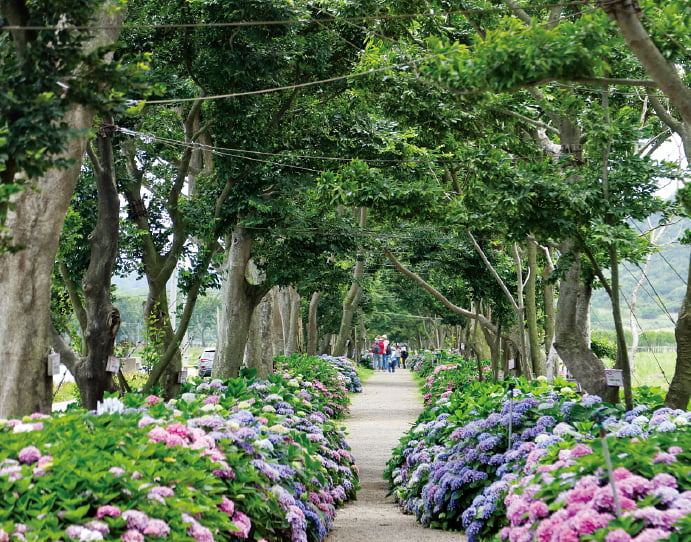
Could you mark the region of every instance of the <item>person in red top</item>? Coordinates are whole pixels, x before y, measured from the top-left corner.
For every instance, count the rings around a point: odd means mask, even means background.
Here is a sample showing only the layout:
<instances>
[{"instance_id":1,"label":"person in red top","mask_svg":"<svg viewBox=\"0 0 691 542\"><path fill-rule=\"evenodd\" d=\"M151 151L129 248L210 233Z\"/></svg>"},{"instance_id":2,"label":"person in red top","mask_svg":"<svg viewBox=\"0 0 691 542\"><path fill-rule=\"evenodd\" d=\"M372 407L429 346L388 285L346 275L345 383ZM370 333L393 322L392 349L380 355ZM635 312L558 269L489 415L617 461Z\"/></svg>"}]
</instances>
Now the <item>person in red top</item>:
<instances>
[{"instance_id":1,"label":"person in red top","mask_svg":"<svg viewBox=\"0 0 691 542\"><path fill-rule=\"evenodd\" d=\"M377 336L373 342L371 351L373 354L373 369L376 371L382 368L382 359L383 345L381 341L381 337Z\"/></svg>"}]
</instances>

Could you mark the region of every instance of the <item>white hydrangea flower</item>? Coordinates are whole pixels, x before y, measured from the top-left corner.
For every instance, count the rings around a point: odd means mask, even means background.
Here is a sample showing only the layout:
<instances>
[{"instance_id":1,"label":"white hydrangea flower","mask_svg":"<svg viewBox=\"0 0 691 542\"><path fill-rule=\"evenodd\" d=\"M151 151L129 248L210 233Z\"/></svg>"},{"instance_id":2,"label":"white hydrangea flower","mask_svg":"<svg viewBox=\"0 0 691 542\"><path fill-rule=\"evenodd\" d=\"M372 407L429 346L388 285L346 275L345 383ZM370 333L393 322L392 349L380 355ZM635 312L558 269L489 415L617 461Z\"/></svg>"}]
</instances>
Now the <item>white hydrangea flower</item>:
<instances>
[{"instance_id":1,"label":"white hydrangea flower","mask_svg":"<svg viewBox=\"0 0 691 542\"><path fill-rule=\"evenodd\" d=\"M98 415L109 414L113 414L120 413L124 411L125 407L124 403L117 398L112 397L108 397L103 400L98 402L96 412Z\"/></svg>"}]
</instances>

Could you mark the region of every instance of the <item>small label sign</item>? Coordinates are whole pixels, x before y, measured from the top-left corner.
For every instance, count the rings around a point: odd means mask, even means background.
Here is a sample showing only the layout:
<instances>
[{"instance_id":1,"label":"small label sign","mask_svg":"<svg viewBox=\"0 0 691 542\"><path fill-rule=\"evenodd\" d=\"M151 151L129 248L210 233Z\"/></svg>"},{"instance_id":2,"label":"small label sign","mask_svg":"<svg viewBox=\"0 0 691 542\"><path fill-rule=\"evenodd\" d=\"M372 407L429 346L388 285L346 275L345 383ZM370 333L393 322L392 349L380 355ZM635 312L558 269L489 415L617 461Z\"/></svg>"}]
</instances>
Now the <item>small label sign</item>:
<instances>
[{"instance_id":1,"label":"small label sign","mask_svg":"<svg viewBox=\"0 0 691 542\"><path fill-rule=\"evenodd\" d=\"M48 355L48 375L51 376L60 375L60 353L53 353Z\"/></svg>"},{"instance_id":2,"label":"small label sign","mask_svg":"<svg viewBox=\"0 0 691 542\"><path fill-rule=\"evenodd\" d=\"M120 362L121 364L120 358L113 356L109 356L106 368L106 372L113 373L118 373L118 372L120 368Z\"/></svg>"},{"instance_id":3,"label":"small label sign","mask_svg":"<svg viewBox=\"0 0 691 542\"><path fill-rule=\"evenodd\" d=\"M623 387L624 383L623 378L623 371L616 369L606 369L605 371L606 385L612 387Z\"/></svg>"}]
</instances>

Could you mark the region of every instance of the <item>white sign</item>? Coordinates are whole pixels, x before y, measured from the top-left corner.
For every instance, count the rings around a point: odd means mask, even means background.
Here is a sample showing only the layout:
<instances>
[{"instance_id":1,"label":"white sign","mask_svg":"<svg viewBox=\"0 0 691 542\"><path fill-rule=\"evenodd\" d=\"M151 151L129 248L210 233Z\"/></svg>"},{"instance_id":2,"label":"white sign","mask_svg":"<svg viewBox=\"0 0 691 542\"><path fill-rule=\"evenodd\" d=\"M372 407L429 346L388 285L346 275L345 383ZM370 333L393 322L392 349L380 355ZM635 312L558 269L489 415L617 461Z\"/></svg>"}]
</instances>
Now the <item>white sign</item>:
<instances>
[{"instance_id":1,"label":"white sign","mask_svg":"<svg viewBox=\"0 0 691 542\"><path fill-rule=\"evenodd\" d=\"M114 373L118 373L118 372L120 368L120 358L113 356L109 356L106 368L106 372Z\"/></svg>"},{"instance_id":2,"label":"white sign","mask_svg":"<svg viewBox=\"0 0 691 542\"><path fill-rule=\"evenodd\" d=\"M179 383L184 384L187 380L187 375L188 369L186 368L182 368L179 374Z\"/></svg>"},{"instance_id":3,"label":"white sign","mask_svg":"<svg viewBox=\"0 0 691 542\"><path fill-rule=\"evenodd\" d=\"M53 353L48 355L48 366L47 368L49 376L60 375L60 353Z\"/></svg>"},{"instance_id":4,"label":"white sign","mask_svg":"<svg viewBox=\"0 0 691 542\"><path fill-rule=\"evenodd\" d=\"M615 369L606 369L605 374L606 382L607 386L616 387L621 387L624 385L623 376L623 371Z\"/></svg>"}]
</instances>

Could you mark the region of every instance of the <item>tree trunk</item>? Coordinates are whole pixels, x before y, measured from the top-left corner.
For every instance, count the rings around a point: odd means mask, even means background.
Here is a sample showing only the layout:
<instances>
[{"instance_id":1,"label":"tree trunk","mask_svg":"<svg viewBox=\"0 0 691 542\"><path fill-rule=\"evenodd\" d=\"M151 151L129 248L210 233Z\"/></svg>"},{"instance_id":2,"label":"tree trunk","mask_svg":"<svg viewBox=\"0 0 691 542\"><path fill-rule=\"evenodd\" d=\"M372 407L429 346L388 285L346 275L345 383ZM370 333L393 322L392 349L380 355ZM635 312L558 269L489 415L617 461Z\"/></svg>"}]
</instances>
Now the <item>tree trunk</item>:
<instances>
[{"instance_id":1,"label":"tree trunk","mask_svg":"<svg viewBox=\"0 0 691 542\"><path fill-rule=\"evenodd\" d=\"M295 288L291 287L289 288L290 298L290 317L288 331L288 337L286 347L286 355L291 355L300 351L300 332L302 325L300 314L300 296Z\"/></svg>"},{"instance_id":2,"label":"tree trunk","mask_svg":"<svg viewBox=\"0 0 691 542\"><path fill-rule=\"evenodd\" d=\"M542 290L544 302L544 350L547 357L553 350L554 333L556 316L555 313L555 291L554 284L550 281L554 268L549 247L544 249L546 262L543 268L542 279Z\"/></svg>"},{"instance_id":3,"label":"tree trunk","mask_svg":"<svg viewBox=\"0 0 691 542\"><path fill-rule=\"evenodd\" d=\"M98 206L98 215L96 227L89 237L90 251L90 262L83 280L83 288L87 317L87 326L84 334L87 356L78 362L73 373L81 395L82 405L89 410L94 410L106 391L116 391L112 373L106 371L109 357L113 355L116 335L120 325L120 317L118 309L111 302L111 281L119 245L119 220L120 202L114 174L112 139L112 118L106 117L96 139L96 152L91 154L97 188Z\"/></svg>"},{"instance_id":4,"label":"tree trunk","mask_svg":"<svg viewBox=\"0 0 691 542\"><path fill-rule=\"evenodd\" d=\"M271 346L274 356L281 356L285 355L286 349L286 335L288 324L284 319L286 312L282 305L284 299L281 295L281 290L276 286L270 289L268 296L270 296L272 305L274 309L272 315L272 339Z\"/></svg>"},{"instance_id":5,"label":"tree trunk","mask_svg":"<svg viewBox=\"0 0 691 542\"><path fill-rule=\"evenodd\" d=\"M36 412L50 413L52 409L52 377L47 373L48 356L52 342L52 326L50 320L50 302L51 280L61 230L80 171L93 118L93 112L79 105L73 105L63 118L54 120L68 124L77 135L66 143L66 150L60 157L75 161L70 169L51 169L41 177L28 180L33 188L28 188L13 196L4 226L13 243L19 250L0 254L0 381L0 418L18 417ZM103 29L94 31L94 37L85 44L85 52L92 52L98 47L112 44L117 38L125 10L115 12L110 4L105 4L95 15L95 27Z\"/></svg>"},{"instance_id":6,"label":"tree trunk","mask_svg":"<svg viewBox=\"0 0 691 542\"><path fill-rule=\"evenodd\" d=\"M690 262L687 280L686 293L681 306L675 330L675 334L677 345L677 361L674 375L665 400L665 406L687 410L691 396L691 260Z\"/></svg>"},{"instance_id":7,"label":"tree trunk","mask_svg":"<svg viewBox=\"0 0 691 542\"><path fill-rule=\"evenodd\" d=\"M664 115L660 118L683 136L684 147L687 159L691 158L691 140L688 136L691 123L691 90L680 76L680 73L676 66L665 58L652 40L640 21L640 6L631 0L623 0L615 3L603 3L603 7L618 26L629 47L639 60L649 75L657 84L681 115L684 123L678 123ZM691 306L691 289L687 288L675 330L677 345L677 360L674 376L665 403L680 408L686 408L691 394L691 323L688 311Z\"/></svg>"},{"instance_id":8,"label":"tree trunk","mask_svg":"<svg viewBox=\"0 0 691 542\"><path fill-rule=\"evenodd\" d=\"M354 315L357 308L363 292L361 282L364 275L364 259L358 254L355 264L351 286L343 303L343 312L341 322L337 339L332 352L333 356L342 356L346 355L346 342L349 337ZM360 228L364 228L366 224L367 212L367 207L357 208L356 212Z\"/></svg>"},{"instance_id":9,"label":"tree trunk","mask_svg":"<svg viewBox=\"0 0 691 542\"><path fill-rule=\"evenodd\" d=\"M272 345L274 329L272 320L275 307L271 296L265 295L253 313L244 358L244 364L249 367L256 369L258 378L265 379L273 372L273 365L274 353Z\"/></svg>"},{"instance_id":10,"label":"tree trunk","mask_svg":"<svg viewBox=\"0 0 691 542\"><path fill-rule=\"evenodd\" d=\"M223 378L237 377L242 365L253 311L267 292L266 288L249 282L248 278L253 238L238 224L227 243L228 249L223 271L221 318L219 333L219 342L212 372L214 377Z\"/></svg>"},{"instance_id":11,"label":"tree trunk","mask_svg":"<svg viewBox=\"0 0 691 542\"><path fill-rule=\"evenodd\" d=\"M573 260L564 278L560 282L554 345L557 352L570 372L588 393L598 395L607 402L614 403L618 402L618 394L616 388L611 388L606 385L603 362L590 350L590 337L589 312L591 293L590 281L585 285L581 279L581 271L580 254L572 253ZM563 254L570 252L569 244Z\"/></svg>"},{"instance_id":12,"label":"tree trunk","mask_svg":"<svg viewBox=\"0 0 691 542\"><path fill-rule=\"evenodd\" d=\"M281 318L282 354L288 356L298 351L298 334L299 316L300 300L299 295L295 289L291 287L277 288L275 298L276 306L280 313Z\"/></svg>"},{"instance_id":13,"label":"tree trunk","mask_svg":"<svg viewBox=\"0 0 691 542\"><path fill-rule=\"evenodd\" d=\"M307 339L307 346L306 353L309 355L316 355L317 351L318 327L318 306L323 294L321 291L315 291L312 295L310 302L308 314Z\"/></svg>"},{"instance_id":14,"label":"tree trunk","mask_svg":"<svg viewBox=\"0 0 691 542\"><path fill-rule=\"evenodd\" d=\"M528 339L532 367L534 376L546 376L546 366L545 353L540 344L540 337L538 331L538 318L536 292L537 278L538 274L537 253L537 243L533 240L528 238L527 243L528 269L528 277L526 282L525 295L525 309Z\"/></svg>"}]
</instances>

